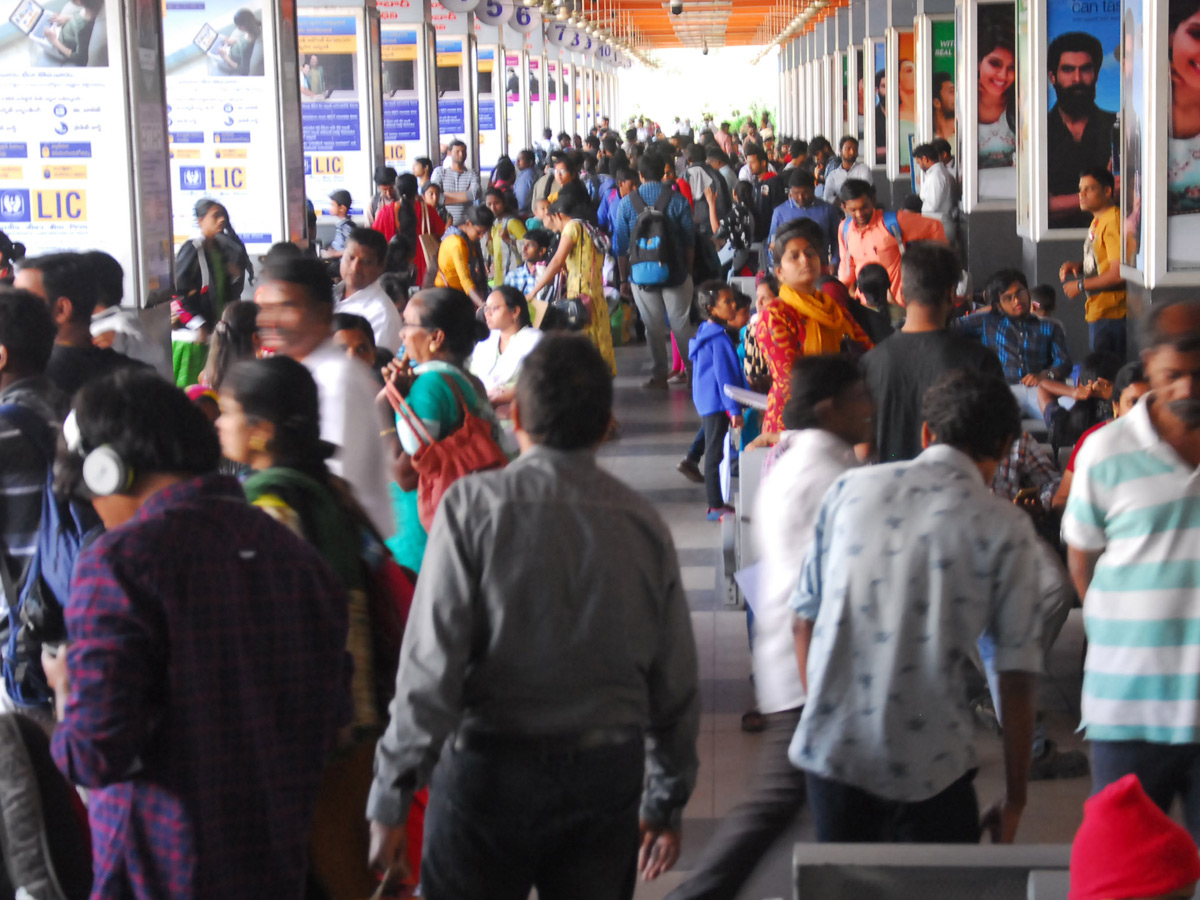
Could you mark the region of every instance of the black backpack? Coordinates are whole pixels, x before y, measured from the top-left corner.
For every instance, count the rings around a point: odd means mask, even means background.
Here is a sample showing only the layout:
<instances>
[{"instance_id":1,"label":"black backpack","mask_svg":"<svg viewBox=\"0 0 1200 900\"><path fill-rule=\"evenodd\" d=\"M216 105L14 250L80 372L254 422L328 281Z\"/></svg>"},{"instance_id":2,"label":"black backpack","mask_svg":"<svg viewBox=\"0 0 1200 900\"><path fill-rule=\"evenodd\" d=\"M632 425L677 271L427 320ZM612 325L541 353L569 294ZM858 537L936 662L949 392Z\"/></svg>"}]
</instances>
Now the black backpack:
<instances>
[{"instance_id":1,"label":"black backpack","mask_svg":"<svg viewBox=\"0 0 1200 900\"><path fill-rule=\"evenodd\" d=\"M705 163L703 167L713 180L713 188L716 201L718 219L722 221L726 220L732 211L733 203L732 193L723 175Z\"/></svg>"},{"instance_id":2,"label":"black backpack","mask_svg":"<svg viewBox=\"0 0 1200 900\"><path fill-rule=\"evenodd\" d=\"M686 274L680 277L679 251L671 234L666 212L677 188L664 186L653 206L648 206L640 194L640 190L635 190L629 195L637 217L631 232L629 249L630 279L633 284L646 287L667 287L682 284L686 279Z\"/></svg>"}]
</instances>

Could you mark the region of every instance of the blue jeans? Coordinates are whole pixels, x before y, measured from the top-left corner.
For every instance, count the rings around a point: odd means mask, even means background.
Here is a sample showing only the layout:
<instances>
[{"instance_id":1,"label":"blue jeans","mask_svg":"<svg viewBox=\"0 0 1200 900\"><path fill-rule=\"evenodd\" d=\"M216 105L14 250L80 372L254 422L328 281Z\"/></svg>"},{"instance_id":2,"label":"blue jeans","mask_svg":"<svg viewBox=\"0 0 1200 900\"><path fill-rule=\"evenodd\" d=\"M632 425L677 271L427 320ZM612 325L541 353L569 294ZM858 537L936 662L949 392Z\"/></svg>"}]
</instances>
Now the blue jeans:
<instances>
[{"instance_id":1,"label":"blue jeans","mask_svg":"<svg viewBox=\"0 0 1200 900\"><path fill-rule=\"evenodd\" d=\"M644 773L644 743L640 740L575 752L539 752L534 745L514 741L510 747L465 750L451 739L433 774L426 817L421 875L423 896L432 900L526 900L535 886L541 900L628 900L634 893L639 836L638 819Z\"/></svg>"},{"instance_id":2,"label":"blue jeans","mask_svg":"<svg viewBox=\"0 0 1200 900\"><path fill-rule=\"evenodd\" d=\"M1127 358L1127 335L1126 318L1119 319L1100 319L1089 324L1089 339L1090 347L1093 352L1110 352L1118 356L1123 364Z\"/></svg>"},{"instance_id":3,"label":"blue jeans","mask_svg":"<svg viewBox=\"0 0 1200 900\"><path fill-rule=\"evenodd\" d=\"M1152 801L1168 814L1175 796L1181 796L1186 826L1193 839L1200 844L1200 744L1167 745L1138 741L1091 741L1093 794L1128 774L1135 774Z\"/></svg>"}]
</instances>

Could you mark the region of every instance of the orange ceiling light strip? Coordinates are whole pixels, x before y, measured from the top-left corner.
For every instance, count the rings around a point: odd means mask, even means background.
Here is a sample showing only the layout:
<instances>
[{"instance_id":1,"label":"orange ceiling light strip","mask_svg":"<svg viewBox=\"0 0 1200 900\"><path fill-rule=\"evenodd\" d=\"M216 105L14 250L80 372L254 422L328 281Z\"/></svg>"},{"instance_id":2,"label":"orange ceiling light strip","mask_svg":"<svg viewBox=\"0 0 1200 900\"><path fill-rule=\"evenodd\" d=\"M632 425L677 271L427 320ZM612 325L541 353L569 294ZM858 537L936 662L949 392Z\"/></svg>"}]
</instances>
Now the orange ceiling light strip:
<instances>
[{"instance_id":1,"label":"orange ceiling light strip","mask_svg":"<svg viewBox=\"0 0 1200 900\"><path fill-rule=\"evenodd\" d=\"M628 17L635 31L650 48L744 46L764 43L760 33L769 15L778 11L782 5L776 0L683 0L682 15L671 15L669 0L616 0L612 9Z\"/></svg>"}]
</instances>

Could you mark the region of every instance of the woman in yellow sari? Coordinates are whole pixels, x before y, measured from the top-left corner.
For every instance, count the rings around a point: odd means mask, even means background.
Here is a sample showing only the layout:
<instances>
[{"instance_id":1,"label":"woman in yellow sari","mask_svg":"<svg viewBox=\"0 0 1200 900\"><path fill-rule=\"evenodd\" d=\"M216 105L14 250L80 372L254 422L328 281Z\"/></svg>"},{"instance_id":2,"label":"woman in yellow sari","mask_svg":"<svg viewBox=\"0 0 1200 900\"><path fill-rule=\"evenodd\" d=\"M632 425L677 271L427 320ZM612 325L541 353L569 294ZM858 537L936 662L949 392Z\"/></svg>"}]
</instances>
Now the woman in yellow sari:
<instances>
[{"instance_id":1,"label":"woman in yellow sari","mask_svg":"<svg viewBox=\"0 0 1200 900\"><path fill-rule=\"evenodd\" d=\"M564 201L555 201L545 216L546 227L560 234L559 248L527 295L527 302L532 302L544 287L565 270L565 287L560 296L566 299L581 299L588 308L590 315L589 322L580 332L593 341L608 364L612 375L617 374L608 305L604 295L602 273L606 247L605 238L594 226L582 219L573 218Z\"/></svg>"}]
</instances>

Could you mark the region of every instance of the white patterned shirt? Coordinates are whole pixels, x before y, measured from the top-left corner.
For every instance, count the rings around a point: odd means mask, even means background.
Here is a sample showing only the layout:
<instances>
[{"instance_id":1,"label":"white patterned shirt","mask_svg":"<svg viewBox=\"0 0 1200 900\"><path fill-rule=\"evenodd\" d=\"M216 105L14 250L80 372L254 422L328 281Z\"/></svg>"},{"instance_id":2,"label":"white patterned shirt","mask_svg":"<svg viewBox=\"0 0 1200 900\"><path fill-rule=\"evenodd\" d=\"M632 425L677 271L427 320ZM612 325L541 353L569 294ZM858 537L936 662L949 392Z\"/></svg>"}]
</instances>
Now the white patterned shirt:
<instances>
[{"instance_id":1,"label":"white patterned shirt","mask_svg":"<svg viewBox=\"0 0 1200 900\"><path fill-rule=\"evenodd\" d=\"M996 639L996 670L1040 673L1043 659L1035 532L1027 514L991 494L973 460L955 448L935 444L914 460L854 470L841 477L826 494L792 606L798 616L814 622L807 669L808 701L788 755L796 767L892 801L917 802L933 797L979 764L973 741L974 723L963 680L962 663L985 630Z\"/></svg>"}]
</instances>

